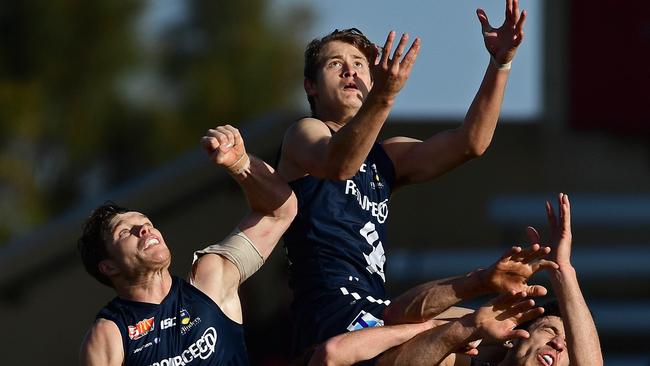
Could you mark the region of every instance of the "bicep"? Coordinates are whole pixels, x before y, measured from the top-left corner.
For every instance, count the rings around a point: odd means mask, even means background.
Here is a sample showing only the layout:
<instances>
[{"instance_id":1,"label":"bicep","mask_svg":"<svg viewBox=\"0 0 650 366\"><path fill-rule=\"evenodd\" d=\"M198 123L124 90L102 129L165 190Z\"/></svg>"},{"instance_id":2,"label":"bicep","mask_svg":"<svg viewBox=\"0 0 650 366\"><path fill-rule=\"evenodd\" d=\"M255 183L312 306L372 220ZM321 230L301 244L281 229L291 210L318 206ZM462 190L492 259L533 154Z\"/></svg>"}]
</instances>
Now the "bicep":
<instances>
[{"instance_id":1,"label":"bicep","mask_svg":"<svg viewBox=\"0 0 650 366\"><path fill-rule=\"evenodd\" d=\"M227 317L238 323L242 324L242 316L241 307L237 291L238 291L240 280L240 273L236 266L229 260L218 254L211 253L203 255L195 262L191 276L193 285L212 299L220 308Z\"/></svg>"},{"instance_id":2,"label":"bicep","mask_svg":"<svg viewBox=\"0 0 650 366\"><path fill-rule=\"evenodd\" d=\"M115 323L109 320L103 319L98 319L91 329L87 333L82 344L80 352L80 364L83 366L118 366L123 364L124 358L124 353L120 331Z\"/></svg>"},{"instance_id":3,"label":"bicep","mask_svg":"<svg viewBox=\"0 0 650 366\"><path fill-rule=\"evenodd\" d=\"M261 263L267 259L289 225L291 220L251 212L237 225L246 238L246 243L242 237L230 244L241 246L249 246L239 251L231 252L232 258L242 269L247 276L242 274L236 264L221 253L209 250L212 246L203 250L204 254L199 257L194 264L191 276L192 283L198 288L212 298L217 304L221 306L237 298L237 291L241 282L254 273ZM231 318L237 317L235 313L230 316ZM251 243L256 249L250 248ZM254 261L260 260L259 264ZM262 258L258 259L260 254Z\"/></svg>"},{"instance_id":4,"label":"bicep","mask_svg":"<svg viewBox=\"0 0 650 366\"><path fill-rule=\"evenodd\" d=\"M191 281L194 286L212 298L219 305L223 303L230 297L237 292L240 279L240 275L239 271L233 263L221 255L213 253L207 253L199 257L196 261L193 266L191 277Z\"/></svg>"},{"instance_id":5,"label":"bicep","mask_svg":"<svg viewBox=\"0 0 650 366\"><path fill-rule=\"evenodd\" d=\"M294 180L306 174L321 177L325 175L325 162L327 158L328 148L331 137L331 132L327 126L321 121L313 118L306 118L297 122L288 129L283 142L280 170L281 175L288 181Z\"/></svg>"},{"instance_id":6,"label":"bicep","mask_svg":"<svg viewBox=\"0 0 650 366\"><path fill-rule=\"evenodd\" d=\"M253 212L246 216L238 225L240 229L250 240L262 256L264 261L268 258L284 233L292 221L284 219Z\"/></svg>"},{"instance_id":7,"label":"bicep","mask_svg":"<svg viewBox=\"0 0 650 366\"><path fill-rule=\"evenodd\" d=\"M468 160L472 157L460 139L456 130L448 130L436 134L424 141L406 137L396 137L385 140L382 145L394 164L397 184L400 185L417 183L427 181L443 174Z\"/></svg>"}]
</instances>

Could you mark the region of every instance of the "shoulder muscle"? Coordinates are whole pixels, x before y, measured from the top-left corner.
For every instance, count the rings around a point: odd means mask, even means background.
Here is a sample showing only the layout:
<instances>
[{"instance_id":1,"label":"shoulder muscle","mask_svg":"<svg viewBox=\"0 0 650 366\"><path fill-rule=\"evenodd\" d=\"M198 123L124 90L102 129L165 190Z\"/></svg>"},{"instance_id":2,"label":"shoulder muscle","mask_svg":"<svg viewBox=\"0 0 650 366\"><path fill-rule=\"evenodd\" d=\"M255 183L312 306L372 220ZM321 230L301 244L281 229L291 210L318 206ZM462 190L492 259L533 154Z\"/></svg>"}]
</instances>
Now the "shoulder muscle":
<instances>
[{"instance_id":1,"label":"shoulder muscle","mask_svg":"<svg viewBox=\"0 0 650 366\"><path fill-rule=\"evenodd\" d=\"M84 366L93 366L97 365L108 366L117 366L122 365L124 358L124 353L122 340L120 332L116 324L112 321L99 318L87 333L83 341L80 352L80 364Z\"/></svg>"},{"instance_id":2,"label":"shoulder muscle","mask_svg":"<svg viewBox=\"0 0 650 366\"><path fill-rule=\"evenodd\" d=\"M199 258L195 264L191 275L193 285L211 298L231 320L240 323L242 322L242 314L238 294L240 275L239 271L234 264L224 257L217 254L205 254Z\"/></svg>"},{"instance_id":3,"label":"shoulder muscle","mask_svg":"<svg viewBox=\"0 0 650 366\"><path fill-rule=\"evenodd\" d=\"M304 118L292 125L287 131L284 138L282 150L282 156L279 167L279 171L285 180L289 181L294 180L308 174L319 176L323 174L322 164L325 160L329 141L332 137L331 132L325 123L320 120L313 118Z\"/></svg>"}]
</instances>

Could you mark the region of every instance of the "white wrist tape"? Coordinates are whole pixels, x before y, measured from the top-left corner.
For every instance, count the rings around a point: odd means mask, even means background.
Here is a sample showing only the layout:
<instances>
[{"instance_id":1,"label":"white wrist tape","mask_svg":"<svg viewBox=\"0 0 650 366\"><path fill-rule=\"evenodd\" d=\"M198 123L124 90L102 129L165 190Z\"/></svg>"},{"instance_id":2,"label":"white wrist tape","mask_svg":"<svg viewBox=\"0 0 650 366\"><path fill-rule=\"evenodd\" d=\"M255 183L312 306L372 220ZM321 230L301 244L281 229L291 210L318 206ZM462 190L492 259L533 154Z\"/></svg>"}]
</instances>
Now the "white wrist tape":
<instances>
[{"instance_id":1,"label":"white wrist tape","mask_svg":"<svg viewBox=\"0 0 650 366\"><path fill-rule=\"evenodd\" d=\"M250 159L248 155L249 154L243 154L236 162L226 168L230 174L235 175L240 175L245 172L249 170L250 166Z\"/></svg>"},{"instance_id":2,"label":"white wrist tape","mask_svg":"<svg viewBox=\"0 0 650 366\"><path fill-rule=\"evenodd\" d=\"M217 244L211 245L201 250L194 252L193 264L197 261L199 257L205 254L216 254L222 256L234 264L240 273L240 284L242 283L257 271L263 265L264 261L263 256L248 237L237 228L233 232L228 235L224 240Z\"/></svg>"},{"instance_id":3,"label":"white wrist tape","mask_svg":"<svg viewBox=\"0 0 650 366\"><path fill-rule=\"evenodd\" d=\"M494 57L495 56L491 56L491 62L496 66L498 70L509 70L511 69L512 61L510 61L504 64L500 64Z\"/></svg>"}]
</instances>

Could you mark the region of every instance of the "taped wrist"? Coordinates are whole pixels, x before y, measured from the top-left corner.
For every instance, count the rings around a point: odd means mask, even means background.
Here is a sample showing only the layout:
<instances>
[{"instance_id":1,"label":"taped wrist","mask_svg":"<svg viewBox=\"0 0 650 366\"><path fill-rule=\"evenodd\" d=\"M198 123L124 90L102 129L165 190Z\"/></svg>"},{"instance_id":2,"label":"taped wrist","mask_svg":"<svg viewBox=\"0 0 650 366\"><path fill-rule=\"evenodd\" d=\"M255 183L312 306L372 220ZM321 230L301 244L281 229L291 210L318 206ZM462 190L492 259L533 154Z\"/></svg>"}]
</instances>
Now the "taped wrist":
<instances>
[{"instance_id":1,"label":"taped wrist","mask_svg":"<svg viewBox=\"0 0 650 366\"><path fill-rule=\"evenodd\" d=\"M259 251L245 234L237 228L232 232L221 242L207 247L203 249L194 252L193 265L203 254L216 254L222 256L234 264L239 271L240 275L240 284L242 283L257 271L263 265L264 261L263 257Z\"/></svg>"},{"instance_id":2,"label":"taped wrist","mask_svg":"<svg viewBox=\"0 0 650 366\"><path fill-rule=\"evenodd\" d=\"M231 175L235 175L235 176L243 174L243 173L248 171L250 167L250 159L248 155L249 154L243 154L236 162L226 168Z\"/></svg>"},{"instance_id":3,"label":"taped wrist","mask_svg":"<svg viewBox=\"0 0 650 366\"><path fill-rule=\"evenodd\" d=\"M509 70L511 69L512 61L510 61L504 64L499 63L494 57L494 56L491 55L491 61L497 69L498 70Z\"/></svg>"}]
</instances>

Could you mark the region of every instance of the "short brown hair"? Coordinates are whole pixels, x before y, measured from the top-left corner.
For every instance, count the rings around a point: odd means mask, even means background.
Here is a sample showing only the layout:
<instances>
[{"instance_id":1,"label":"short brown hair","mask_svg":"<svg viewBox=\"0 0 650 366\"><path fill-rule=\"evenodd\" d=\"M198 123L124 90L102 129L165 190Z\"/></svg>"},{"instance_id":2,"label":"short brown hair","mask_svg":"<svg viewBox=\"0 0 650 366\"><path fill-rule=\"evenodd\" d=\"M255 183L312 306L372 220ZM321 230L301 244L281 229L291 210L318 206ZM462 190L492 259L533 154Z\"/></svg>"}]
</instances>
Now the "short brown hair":
<instances>
[{"instance_id":1,"label":"short brown hair","mask_svg":"<svg viewBox=\"0 0 650 366\"><path fill-rule=\"evenodd\" d=\"M544 313L538 317L521 324L516 327L516 329L520 329L529 330L531 326L546 317L553 316L557 317L562 318L560 310L559 305L556 299L551 299L541 306L544 308Z\"/></svg>"},{"instance_id":2,"label":"short brown hair","mask_svg":"<svg viewBox=\"0 0 650 366\"><path fill-rule=\"evenodd\" d=\"M110 229L110 222L116 215L132 211L129 209L119 206L114 203L109 201L95 209L84 224L82 236L78 240L78 249L80 253L82 261L87 272L101 283L113 288L113 285L109 278L99 270L99 263L103 260L108 258L108 254L105 239L107 234Z\"/></svg>"},{"instance_id":3,"label":"short brown hair","mask_svg":"<svg viewBox=\"0 0 650 366\"><path fill-rule=\"evenodd\" d=\"M377 50L375 45L357 28L350 28L341 30L336 29L326 36L312 40L306 47L304 55L304 77L310 81L315 82L318 68L321 66L321 49L328 43L334 41L339 41L350 44L359 49L366 58L370 66L373 63ZM308 96L308 99L313 116L315 112L315 105L312 97Z\"/></svg>"}]
</instances>

